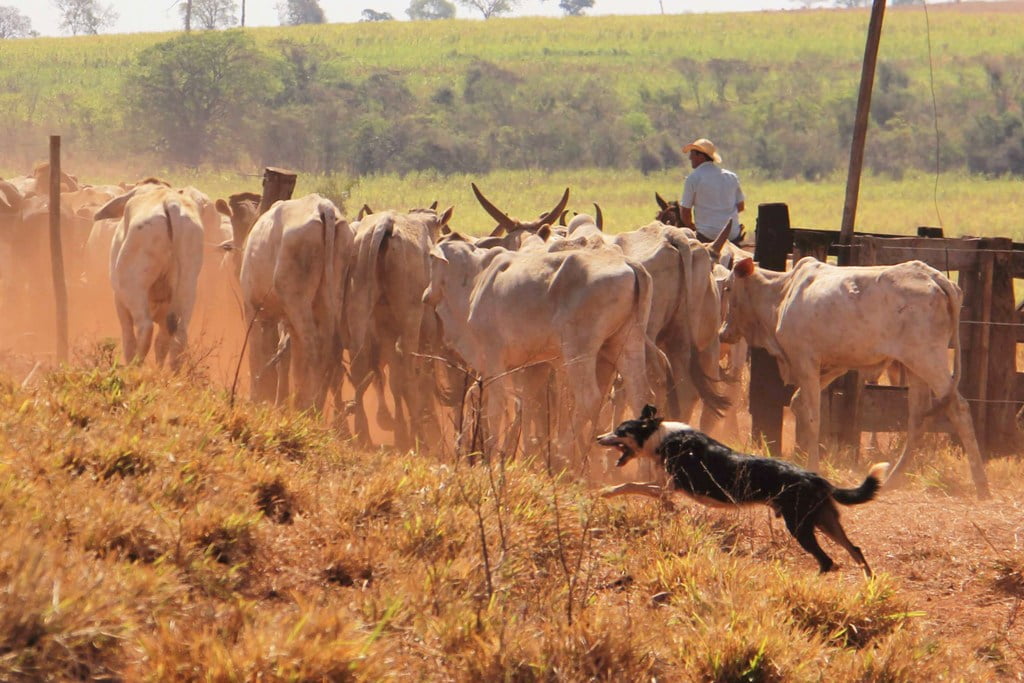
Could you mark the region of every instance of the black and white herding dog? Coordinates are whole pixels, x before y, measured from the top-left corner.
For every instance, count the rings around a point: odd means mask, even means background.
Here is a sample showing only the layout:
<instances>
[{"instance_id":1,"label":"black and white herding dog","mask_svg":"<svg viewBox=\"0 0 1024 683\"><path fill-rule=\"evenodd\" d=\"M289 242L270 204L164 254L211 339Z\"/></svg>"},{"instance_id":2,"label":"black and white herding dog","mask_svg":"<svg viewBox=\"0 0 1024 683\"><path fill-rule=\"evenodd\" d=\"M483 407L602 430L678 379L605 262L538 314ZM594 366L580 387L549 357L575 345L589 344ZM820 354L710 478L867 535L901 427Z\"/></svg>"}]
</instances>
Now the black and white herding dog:
<instances>
[{"instance_id":1,"label":"black and white herding dog","mask_svg":"<svg viewBox=\"0 0 1024 683\"><path fill-rule=\"evenodd\" d=\"M596 438L600 445L617 448L621 454L616 466L621 467L635 457L649 457L660 463L670 477L668 490L682 491L704 505L719 507L765 503L784 519L787 528L805 550L815 557L822 573L830 571L835 563L821 548L815 536L815 528L819 528L852 556L870 577L871 571L860 549L851 543L841 526L836 502L846 505L862 504L874 499L888 466L887 462L874 465L860 487L848 489L838 488L817 474L776 459L738 453L685 423L664 421L657 416L655 406L646 405L639 418L622 422L615 430ZM662 499L666 489L655 483L628 483L603 489L602 496L609 497L635 493Z\"/></svg>"}]
</instances>

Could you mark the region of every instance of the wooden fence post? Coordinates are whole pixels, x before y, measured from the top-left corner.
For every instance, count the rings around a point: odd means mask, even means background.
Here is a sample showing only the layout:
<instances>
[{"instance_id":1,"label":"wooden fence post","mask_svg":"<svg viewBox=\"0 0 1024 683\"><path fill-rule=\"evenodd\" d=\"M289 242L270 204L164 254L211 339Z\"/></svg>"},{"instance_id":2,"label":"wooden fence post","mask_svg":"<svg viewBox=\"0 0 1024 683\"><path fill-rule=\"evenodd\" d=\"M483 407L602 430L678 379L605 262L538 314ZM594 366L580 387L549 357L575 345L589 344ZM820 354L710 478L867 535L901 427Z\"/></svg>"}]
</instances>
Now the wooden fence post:
<instances>
[{"instance_id":1,"label":"wooden fence post","mask_svg":"<svg viewBox=\"0 0 1024 683\"><path fill-rule=\"evenodd\" d=\"M60 160L61 154L61 139L59 135L51 135L50 139L49 224L50 250L56 313L56 349L57 359L63 362L68 360L68 304L62 251L60 206L61 172Z\"/></svg>"},{"instance_id":2,"label":"wooden fence post","mask_svg":"<svg viewBox=\"0 0 1024 683\"><path fill-rule=\"evenodd\" d=\"M1015 392L1016 384L1016 358L1017 336L1012 266L1013 256L1013 241L1009 238L992 238L991 243L993 250L994 268L992 286L991 319L993 323L989 348L989 376L987 398L993 401L989 404L987 428L987 452L991 455L1017 452L1019 441L1016 416Z\"/></svg>"},{"instance_id":3,"label":"wooden fence post","mask_svg":"<svg viewBox=\"0 0 1024 683\"><path fill-rule=\"evenodd\" d=\"M296 184L297 176L295 172L280 168L272 167L266 167L264 173L260 206L257 212L258 217L267 211L273 203L279 200L290 200Z\"/></svg>"},{"instance_id":4,"label":"wooden fence post","mask_svg":"<svg viewBox=\"0 0 1024 683\"><path fill-rule=\"evenodd\" d=\"M777 362L765 349L751 347L749 402L752 421L752 439L764 441L773 457L781 453L782 439L783 409L788 402L792 392L782 381ZM754 258L762 269L786 271L786 258L793 246L793 238L787 204L782 203L759 204L758 209Z\"/></svg>"}]
</instances>

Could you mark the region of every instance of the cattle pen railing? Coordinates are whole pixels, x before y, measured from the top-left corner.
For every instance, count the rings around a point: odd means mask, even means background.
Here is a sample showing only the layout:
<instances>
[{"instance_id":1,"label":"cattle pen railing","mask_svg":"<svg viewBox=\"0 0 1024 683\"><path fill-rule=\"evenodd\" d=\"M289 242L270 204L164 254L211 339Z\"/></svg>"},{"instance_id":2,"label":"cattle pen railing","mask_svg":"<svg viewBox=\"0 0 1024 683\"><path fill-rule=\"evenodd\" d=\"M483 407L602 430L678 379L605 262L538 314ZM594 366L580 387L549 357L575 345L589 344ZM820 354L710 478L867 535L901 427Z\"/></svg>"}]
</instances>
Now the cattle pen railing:
<instances>
[{"instance_id":1,"label":"cattle pen railing","mask_svg":"<svg viewBox=\"0 0 1024 683\"><path fill-rule=\"evenodd\" d=\"M965 293L960 323L962 358L961 393L969 402L980 447L986 456L1013 452L1019 442L1017 414L1024 401L1024 374L1016 371L1016 347L1024 338L1024 314L1015 306L1014 279L1024 279L1024 244L1000 237L943 238L941 228L918 228L918 236L855 233L850 246L839 245L839 230L791 228L787 204L762 204L758 206L755 258L761 268L782 271L806 255L822 260L839 255L841 249L850 249L850 265L890 265L916 259L931 265L956 281ZM867 382L868 378L851 373L822 392L821 437L858 449L862 432L900 432L906 429L908 405L906 386L881 386ZM750 406L753 439L764 440L772 454L781 451L783 411L794 389L783 384L775 360L764 349L752 349L750 365ZM951 432L945 417L934 417L926 422L927 432Z\"/></svg>"}]
</instances>

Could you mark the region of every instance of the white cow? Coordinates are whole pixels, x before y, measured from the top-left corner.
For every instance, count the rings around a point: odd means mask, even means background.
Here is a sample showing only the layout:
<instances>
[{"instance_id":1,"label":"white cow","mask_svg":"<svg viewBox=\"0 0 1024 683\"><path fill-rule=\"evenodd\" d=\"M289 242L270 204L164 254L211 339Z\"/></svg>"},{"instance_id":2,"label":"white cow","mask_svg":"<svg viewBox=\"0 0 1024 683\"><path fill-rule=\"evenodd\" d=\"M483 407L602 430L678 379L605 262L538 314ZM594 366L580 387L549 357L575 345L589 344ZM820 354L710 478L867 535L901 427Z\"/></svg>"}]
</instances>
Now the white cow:
<instances>
[{"instance_id":1,"label":"white cow","mask_svg":"<svg viewBox=\"0 0 1024 683\"><path fill-rule=\"evenodd\" d=\"M240 276L246 323L253 325L249 356L253 400L273 400L284 402L287 396L289 362L284 353L287 347L296 376L295 407L321 409L341 358L340 319L346 270L352 247L352 233L333 203L316 193L300 198L276 202L255 221L244 242Z\"/></svg>"},{"instance_id":2,"label":"white cow","mask_svg":"<svg viewBox=\"0 0 1024 683\"><path fill-rule=\"evenodd\" d=\"M394 402L395 417L389 420L383 396L378 396L378 424L394 427L396 445L401 448L411 448L416 440L433 444L440 440L440 429L431 400L435 385L433 365L419 356L437 354L440 341L434 317L421 300L422 291L429 283L430 261L428 254L452 217L454 207L441 212L431 209L418 209L407 212L383 211L365 215L360 221L354 244L355 263L351 271L351 294L346 301L346 316L350 339L351 372L356 389L355 411L355 430L358 437L368 443L368 426L362 399L371 377L377 381L381 390L385 367ZM404 419L407 410L411 425Z\"/></svg>"},{"instance_id":3,"label":"white cow","mask_svg":"<svg viewBox=\"0 0 1024 683\"><path fill-rule=\"evenodd\" d=\"M155 342L156 361L161 366L169 351L171 368L177 368L187 344L187 332L195 301L197 282L203 259L203 228L199 205L203 195L193 188L175 189L154 185L144 185L110 201L100 209L94 217L96 221L121 217L110 247L110 279L114 292L116 309L121 324L125 359L129 362L141 362L146 356L153 340L153 325L160 326Z\"/></svg>"},{"instance_id":4,"label":"white cow","mask_svg":"<svg viewBox=\"0 0 1024 683\"><path fill-rule=\"evenodd\" d=\"M723 341L732 343L743 337L753 346L764 348L777 359L783 380L798 387L791 404L796 415L798 443L807 449L810 469L818 469L821 390L851 369L878 373L890 361L899 361L907 368L909 389L908 439L902 455L893 470L894 474L909 461L922 433L925 416L941 410L948 416L965 448L979 496L987 496L987 481L967 403L958 390L961 368L959 323L962 294L959 287L937 270L918 260L891 266L837 267L806 256L797 262L792 270L784 273L757 269L750 258L735 263L724 287L729 310L720 334ZM949 369L948 352L951 339L954 355L952 375Z\"/></svg>"},{"instance_id":5,"label":"white cow","mask_svg":"<svg viewBox=\"0 0 1024 683\"><path fill-rule=\"evenodd\" d=\"M569 456L574 445L588 444L603 400L617 371L623 378L627 399L634 410L653 395L647 380L645 361L647 320L651 305L651 277L641 266L619 255L584 250L549 253L536 251L511 252L501 248L482 249L454 235L441 241L431 252L431 280L422 300L435 309L441 321L445 340L489 385L485 390L485 411L493 436L505 410L507 373L538 363L550 363L558 376L557 386L568 388L570 400L562 412L567 418L559 421L562 436L559 448L563 456Z\"/></svg>"}]
</instances>

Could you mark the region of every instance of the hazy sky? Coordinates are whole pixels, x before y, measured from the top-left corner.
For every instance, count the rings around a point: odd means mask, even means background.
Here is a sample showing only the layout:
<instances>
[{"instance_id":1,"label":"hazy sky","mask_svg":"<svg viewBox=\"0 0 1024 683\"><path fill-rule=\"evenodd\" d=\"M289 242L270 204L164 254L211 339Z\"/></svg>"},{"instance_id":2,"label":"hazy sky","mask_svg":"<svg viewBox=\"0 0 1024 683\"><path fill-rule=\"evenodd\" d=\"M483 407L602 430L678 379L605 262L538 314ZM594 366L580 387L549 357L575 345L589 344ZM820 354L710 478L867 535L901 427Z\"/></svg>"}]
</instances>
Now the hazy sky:
<instances>
[{"instance_id":1,"label":"hazy sky","mask_svg":"<svg viewBox=\"0 0 1024 683\"><path fill-rule=\"evenodd\" d=\"M794 9L800 6L798 0L660 0L621 0L596 0L590 15L609 14L655 14L661 12L663 4L665 13L753 11L763 9ZM147 32L176 30L181 24L175 0L100 0L100 5L113 7L119 18L109 32ZM390 13L397 19L407 19L405 12L410 0L319 0L329 22L358 22L364 8ZM0 0L1 6L12 6L30 18L34 30L43 35L56 36L61 35L58 14L50 0ZM246 0L246 25L251 26L278 25L277 0ZM512 16L542 15L559 17L562 13L556 0L523 0ZM480 14L456 4L458 18L480 18Z\"/></svg>"}]
</instances>

